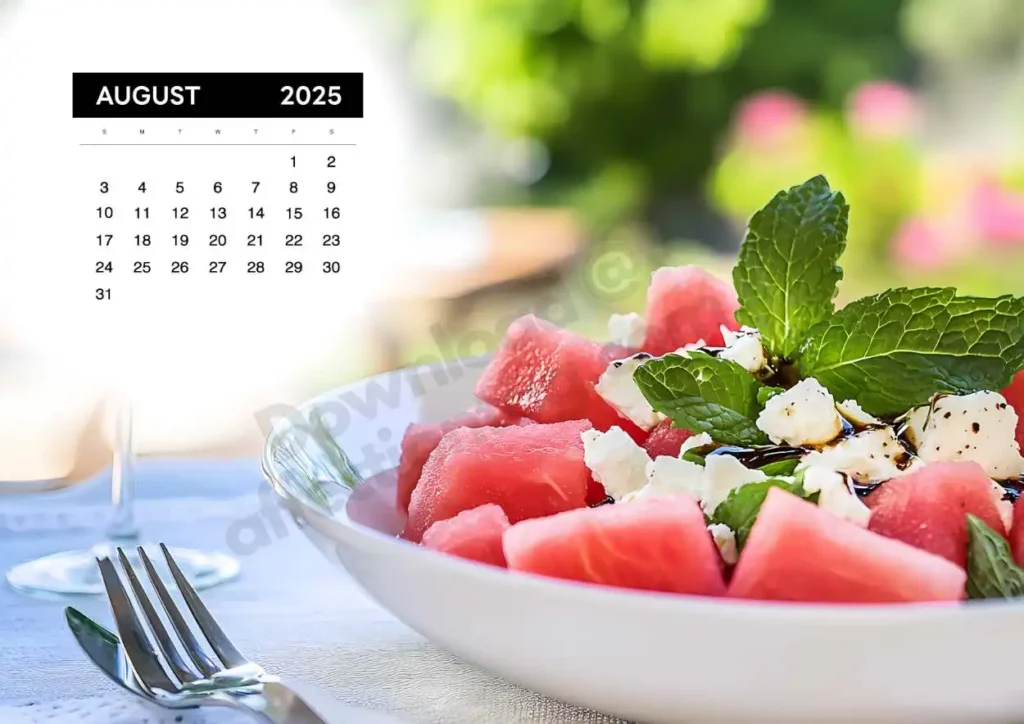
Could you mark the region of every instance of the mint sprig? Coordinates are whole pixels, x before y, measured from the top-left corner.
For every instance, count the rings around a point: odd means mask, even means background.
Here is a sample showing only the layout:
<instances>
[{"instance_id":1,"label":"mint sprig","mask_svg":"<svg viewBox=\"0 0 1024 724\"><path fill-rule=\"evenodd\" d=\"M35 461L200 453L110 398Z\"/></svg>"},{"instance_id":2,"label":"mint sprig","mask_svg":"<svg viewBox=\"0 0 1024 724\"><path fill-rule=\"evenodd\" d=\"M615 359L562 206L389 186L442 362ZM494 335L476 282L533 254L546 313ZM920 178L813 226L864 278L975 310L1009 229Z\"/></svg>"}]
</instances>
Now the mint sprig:
<instances>
[{"instance_id":1,"label":"mint sprig","mask_svg":"<svg viewBox=\"0 0 1024 724\"><path fill-rule=\"evenodd\" d=\"M1003 389L1024 362L1024 299L1007 296L996 298L958 297L952 288L905 289L901 287L853 302L810 331L809 340L796 358L800 377L815 377L838 399L855 398L867 412L881 417L901 414L910 408L927 402L935 393Z\"/></svg>"},{"instance_id":2,"label":"mint sprig","mask_svg":"<svg viewBox=\"0 0 1024 724\"><path fill-rule=\"evenodd\" d=\"M734 283L741 307L735 315L739 323L759 328L764 345L772 356L792 358L812 327L831 316L838 283L844 274L836 263L845 248L849 207L841 193L832 191L825 177L818 175L800 185L779 193L762 209L753 215L733 273Z\"/></svg>"},{"instance_id":3,"label":"mint sprig","mask_svg":"<svg viewBox=\"0 0 1024 724\"><path fill-rule=\"evenodd\" d=\"M974 515L967 514L968 543L966 591L969 599L1004 598L1012 598L1024 596L1024 570L1017 566L1012 557L1007 541Z\"/></svg>"},{"instance_id":4,"label":"mint sprig","mask_svg":"<svg viewBox=\"0 0 1024 724\"><path fill-rule=\"evenodd\" d=\"M755 421L759 412L758 393L761 384L742 367L731 361L717 358L702 352L692 351L685 355L671 354L650 360L635 371L634 380L653 409L670 417L678 427L686 428L695 433L706 432L715 440L722 443L740 445L766 444L768 440L764 433L756 427Z\"/></svg>"},{"instance_id":5,"label":"mint sprig","mask_svg":"<svg viewBox=\"0 0 1024 724\"><path fill-rule=\"evenodd\" d=\"M795 474L800 461L797 457L792 459L783 460L772 462L758 468L762 473L769 477L782 476L791 476Z\"/></svg>"},{"instance_id":6,"label":"mint sprig","mask_svg":"<svg viewBox=\"0 0 1024 724\"><path fill-rule=\"evenodd\" d=\"M701 455L694 450L690 449L682 453L681 458L685 461L693 463L704 467L706 463L705 457Z\"/></svg>"},{"instance_id":7,"label":"mint sprig","mask_svg":"<svg viewBox=\"0 0 1024 724\"><path fill-rule=\"evenodd\" d=\"M768 384L788 386L813 376L838 399L856 399L868 413L882 418L899 415L941 393L961 393L1002 389L1024 365L1024 299L1007 296L995 298L959 297L953 288L894 289L853 302L837 312L832 305L843 270L836 264L845 246L849 209L841 193L832 191L823 175L780 193L752 217L733 277L741 307L735 315L740 323L757 327L774 371ZM685 363L676 355L648 362L633 375L651 406L672 418L678 426L709 434L718 442L747 445L768 443L754 422L761 407L783 387L765 387L737 365L694 352Z\"/></svg>"},{"instance_id":8,"label":"mint sprig","mask_svg":"<svg viewBox=\"0 0 1024 724\"><path fill-rule=\"evenodd\" d=\"M757 394L757 399L760 406L764 407L768 401L773 397L784 392L784 389L780 387L770 386L764 386L759 388Z\"/></svg>"},{"instance_id":9,"label":"mint sprig","mask_svg":"<svg viewBox=\"0 0 1024 724\"><path fill-rule=\"evenodd\" d=\"M773 478L765 481L746 484L731 491L726 499L716 507L711 517L714 523L723 523L733 530L736 537L737 549L742 549L771 487L777 487L804 498L804 491L800 483L778 478Z\"/></svg>"}]
</instances>

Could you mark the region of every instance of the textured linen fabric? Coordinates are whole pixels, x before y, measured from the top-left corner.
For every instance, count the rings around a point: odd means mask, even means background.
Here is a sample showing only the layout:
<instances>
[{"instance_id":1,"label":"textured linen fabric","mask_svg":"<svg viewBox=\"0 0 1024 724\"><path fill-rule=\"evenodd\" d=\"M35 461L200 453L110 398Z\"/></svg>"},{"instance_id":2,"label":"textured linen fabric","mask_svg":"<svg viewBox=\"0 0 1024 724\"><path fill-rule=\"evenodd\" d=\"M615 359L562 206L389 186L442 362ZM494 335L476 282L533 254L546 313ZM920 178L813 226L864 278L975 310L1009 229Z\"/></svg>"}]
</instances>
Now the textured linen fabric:
<instances>
[{"instance_id":1,"label":"textured linen fabric","mask_svg":"<svg viewBox=\"0 0 1024 724\"><path fill-rule=\"evenodd\" d=\"M330 566L277 509L253 459L234 461L152 461L138 464L138 516L146 540L233 552L243 561L241 578L204 593L204 600L241 650L273 672L320 688L346 704L411 722L467 723L605 724L616 720L544 697L499 679L455 658L416 634L370 600L341 569ZM64 605L72 605L113 629L103 597L42 600L21 595L0 583L0 723L159 724L166 722L240 722L249 720L229 712L187 714L144 709L104 677L81 653L64 624ZM85 548L94 543L107 513L105 502L107 476L69 490L35 495L0 497L0 569L36 556L71 548ZM344 721L360 724L365 720L355 716ZM365 724L378 721L369 714Z\"/></svg>"}]
</instances>

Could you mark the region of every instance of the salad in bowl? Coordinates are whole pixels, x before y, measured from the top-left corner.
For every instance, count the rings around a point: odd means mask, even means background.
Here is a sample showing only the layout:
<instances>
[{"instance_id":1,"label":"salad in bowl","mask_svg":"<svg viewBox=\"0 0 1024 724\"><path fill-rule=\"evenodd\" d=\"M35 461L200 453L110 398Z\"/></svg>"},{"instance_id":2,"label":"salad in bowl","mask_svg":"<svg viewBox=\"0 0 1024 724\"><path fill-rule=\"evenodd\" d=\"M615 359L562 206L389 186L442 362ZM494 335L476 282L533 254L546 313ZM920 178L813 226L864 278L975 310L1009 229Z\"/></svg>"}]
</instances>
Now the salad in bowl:
<instances>
[{"instance_id":1,"label":"salad in bowl","mask_svg":"<svg viewBox=\"0 0 1024 724\"><path fill-rule=\"evenodd\" d=\"M1024 709L1024 680L998 673L1017 670L1023 627L1024 504L1017 501L1024 464L1020 451L1024 394L1024 299L963 297L951 289L894 289L834 308L849 213L844 198L819 177L780 193L753 216L730 284L694 266L659 269L652 276L645 313L612 316L607 341L590 340L528 314L511 323L495 355L385 373L319 396L278 422L268 438L262 466L281 503L327 559L345 569L383 608L457 657L544 694L636 721L832 720L1013 721Z\"/></svg>"},{"instance_id":2,"label":"salad in bowl","mask_svg":"<svg viewBox=\"0 0 1024 724\"><path fill-rule=\"evenodd\" d=\"M1024 467L1018 436L1023 430L1014 402L1024 401L1024 379L1013 382L1024 361L1024 298L966 298L947 288L893 289L834 309L849 207L821 176L779 194L752 218L733 276L735 288L694 267L664 268L654 272L645 315L612 315L608 344L583 338L529 315L515 321L475 387L481 406L445 424L411 426L404 435L396 504L409 512L403 537L433 549L526 573L604 585L675 593L821 603L899 603L1024 595L1024 523L1024 506L1016 505Z\"/></svg>"}]
</instances>

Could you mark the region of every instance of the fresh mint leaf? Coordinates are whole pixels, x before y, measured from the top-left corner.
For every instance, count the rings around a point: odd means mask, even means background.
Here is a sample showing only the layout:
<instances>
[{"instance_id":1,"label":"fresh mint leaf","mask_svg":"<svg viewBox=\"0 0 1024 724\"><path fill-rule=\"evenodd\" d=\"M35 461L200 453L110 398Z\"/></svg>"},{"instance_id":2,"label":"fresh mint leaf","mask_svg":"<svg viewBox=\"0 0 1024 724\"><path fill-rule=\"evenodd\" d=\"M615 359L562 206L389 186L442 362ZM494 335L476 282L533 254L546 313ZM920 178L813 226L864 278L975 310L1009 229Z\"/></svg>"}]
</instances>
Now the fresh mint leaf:
<instances>
[{"instance_id":1,"label":"fresh mint leaf","mask_svg":"<svg viewBox=\"0 0 1024 724\"><path fill-rule=\"evenodd\" d=\"M729 444L750 445L768 443L767 437L754 424L760 409L757 399L757 393L760 383L742 367L734 362L714 357L702 352L692 351L684 355L672 354L650 360L635 371L634 380L653 409L670 417L676 425L697 433L706 432L716 441Z\"/></svg>"},{"instance_id":2,"label":"fresh mint leaf","mask_svg":"<svg viewBox=\"0 0 1024 724\"><path fill-rule=\"evenodd\" d=\"M782 387L764 386L757 390L757 401L759 406L763 408L769 399L785 391Z\"/></svg>"},{"instance_id":3,"label":"fresh mint leaf","mask_svg":"<svg viewBox=\"0 0 1024 724\"><path fill-rule=\"evenodd\" d=\"M702 466L706 465L705 457L701 455L694 450L687 450L681 456L683 460Z\"/></svg>"},{"instance_id":4,"label":"fresh mint leaf","mask_svg":"<svg viewBox=\"0 0 1024 724\"><path fill-rule=\"evenodd\" d=\"M762 209L751 217L733 277L740 304L735 318L742 324L760 329L763 342L772 355L790 358L796 353L811 328L833 314L833 300L843 273L837 262L845 247L848 224L849 207L841 193L832 191L825 177L819 175L798 186L780 192Z\"/></svg>"},{"instance_id":5,"label":"fresh mint leaf","mask_svg":"<svg viewBox=\"0 0 1024 724\"><path fill-rule=\"evenodd\" d=\"M796 469L800 462L800 459L794 458L795 459L783 460L769 463L757 469L769 477L784 476L791 476L795 474Z\"/></svg>"},{"instance_id":6,"label":"fresh mint leaf","mask_svg":"<svg viewBox=\"0 0 1024 724\"><path fill-rule=\"evenodd\" d=\"M967 527L969 536L967 558L967 574L966 589L968 597L972 599L1003 598L1014 598L1024 596L1024 571L1014 563L1007 541L974 515L967 514Z\"/></svg>"},{"instance_id":7,"label":"fresh mint leaf","mask_svg":"<svg viewBox=\"0 0 1024 724\"><path fill-rule=\"evenodd\" d=\"M728 525L736 535L737 549L742 549L764 501L771 487L777 487L804 498L803 489L798 483L778 478L772 478L765 481L747 484L732 490L726 499L716 507L712 515L712 522Z\"/></svg>"},{"instance_id":8,"label":"fresh mint leaf","mask_svg":"<svg viewBox=\"0 0 1024 724\"><path fill-rule=\"evenodd\" d=\"M815 504L818 504L820 496L820 491L816 491L812 493L808 493L803 489L804 479L807 471L807 467L800 467L798 464L798 469L791 475L795 483L801 490L801 496L806 500Z\"/></svg>"},{"instance_id":9,"label":"fresh mint leaf","mask_svg":"<svg viewBox=\"0 0 1024 724\"><path fill-rule=\"evenodd\" d=\"M880 417L897 415L926 402L936 393L956 393L1002 389L1024 364L1024 298L1005 296L994 298L958 297L953 288L898 288L852 302L810 331L808 342L796 358L800 377L815 377L838 399L856 399L867 412Z\"/></svg>"}]
</instances>

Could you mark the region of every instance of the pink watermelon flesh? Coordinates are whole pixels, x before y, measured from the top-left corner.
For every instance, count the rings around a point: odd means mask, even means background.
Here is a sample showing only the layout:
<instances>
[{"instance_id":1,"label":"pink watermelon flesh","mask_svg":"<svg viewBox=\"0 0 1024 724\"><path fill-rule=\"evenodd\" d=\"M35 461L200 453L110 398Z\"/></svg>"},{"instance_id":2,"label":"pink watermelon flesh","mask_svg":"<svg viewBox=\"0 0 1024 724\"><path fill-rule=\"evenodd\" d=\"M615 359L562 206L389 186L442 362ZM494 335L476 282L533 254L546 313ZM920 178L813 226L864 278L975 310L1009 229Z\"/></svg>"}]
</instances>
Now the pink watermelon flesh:
<instances>
[{"instance_id":1,"label":"pink watermelon flesh","mask_svg":"<svg viewBox=\"0 0 1024 724\"><path fill-rule=\"evenodd\" d=\"M485 404L481 404L457 418L437 424L415 423L407 428L402 440L400 461L397 476L397 504L400 510L407 511L412 492L418 482L425 462L445 434L460 427L502 426L516 424L519 419Z\"/></svg>"},{"instance_id":2,"label":"pink watermelon flesh","mask_svg":"<svg viewBox=\"0 0 1024 724\"><path fill-rule=\"evenodd\" d=\"M514 320L494 358L488 365L476 386L476 396L511 415L527 417L542 423L587 419L598 429L605 430L616 424L642 443L645 433L621 415L597 394L594 385L610 363L600 344L569 332L531 315Z\"/></svg>"},{"instance_id":3,"label":"pink watermelon flesh","mask_svg":"<svg viewBox=\"0 0 1024 724\"><path fill-rule=\"evenodd\" d=\"M894 538L942 557L962 567L966 565L968 535L965 516L969 513L979 517L996 532L1005 537L1006 533L992 491L992 482L978 464L973 462L937 462L928 464L916 471L888 481L866 497L865 502L872 510L868 529L883 536Z\"/></svg>"},{"instance_id":4,"label":"pink watermelon flesh","mask_svg":"<svg viewBox=\"0 0 1024 724\"><path fill-rule=\"evenodd\" d=\"M592 506L602 502L608 497L605 489L601 483L599 483L591 477L588 481L588 485L586 494L585 501L588 506Z\"/></svg>"},{"instance_id":5,"label":"pink watermelon flesh","mask_svg":"<svg viewBox=\"0 0 1024 724\"><path fill-rule=\"evenodd\" d=\"M1020 498L1013 506L1013 514L1012 525L1009 536L1012 554L1018 566L1024 567L1024 504L1022 504L1024 498Z\"/></svg>"},{"instance_id":6,"label":"pink watermelon flesh","mask_svg":"<svg viewBox=\"0 0 1024 724\"><path fill-rule=\"evenodd\" d=\"M846 521L779 488L771 488L748 537L730 581L729 594L733 598L826 603L886 603L960 600L964 596L965 571L955 564L897 540L878 535Z\"/></svg>"},{"instance_id":7,"label":"pink watermelon flesh","mask_svg":"<svg viewBox=\"0 0 1024 724\"><path fill-rule=\"evenodd\" d=\"M646 316L647 330L642 350L656 356L663 355L700 340L711 346L720 346L725 343L719 326L724 325L730 329L738 329L734 314L738 307L737 297L731 285L715 277L697 266L662 267L654 272L648 291Z\"/></svg>"},{"instance_id":8,"label":"pink watermelon flesh","mask_svg":"<svg viewBox=\"0 0 1024 724\"><path fill-rule=\"evenodd\" d=\"M1024 370L1020 370L1013 378L1009 386L1002 391L1002 394L1017 413L1018 419L1016 430L1016 438L1018 443L1024 450Z\"/></svg>"},{"instance_id":9,"label":"pink watermelon flesh","mask_svg":"<svg viewBox=\"0 0 1024 724\"><path fill-rule=\"evenodd\" d=\"M665 420L652 430L644 443L644 447L651 459L662 456L678 457L683 443L687 439L693 435L689 430L674 427L672 420Z\"/></svg>"},{"instance_id":10,"label":"pink watermelon flesh","mask_svg":"<svg viewBox=\"0 0 1024 724\"><path fill-rule=\"evenodd\" d=\"M425 463L419 483L412 494L404 537L416 542L434 522L450 518L461 512L489 503L499 505L512 523L584 506L590 473L584 463L581 433L592 426L587 420L570 422L507 427L460 428L446 434Z\"/></svg>"},{"instance_id":11,"label":"pink watermelon flesh","mask_svg":"<svg viewBox=\"0 0 1024 724\"><path fill-rule=\"evenodd\" d=\"M510 526L508 520L503 510L496 504L487 504L468 510L462 511L452 518L435 522L422 535L422 545L429 548L467 559L502 567L506 566L502 545L503 532Z\"/></svg>"},{"instance_id":12,"label":"pink watermelon flesh","mask_svg":"<svg viewBox=\"0 0 1024 724\"><path fill-rule=\"evenodd\" d=\"M518 523L507 530L504 537L504 549L509 568L545 576L617 587L687 594L718 596L725 593L720 557L706 529L702 513L696 501L684 494L567 512L552 516Z\"/></svg>"}]
</instances>

